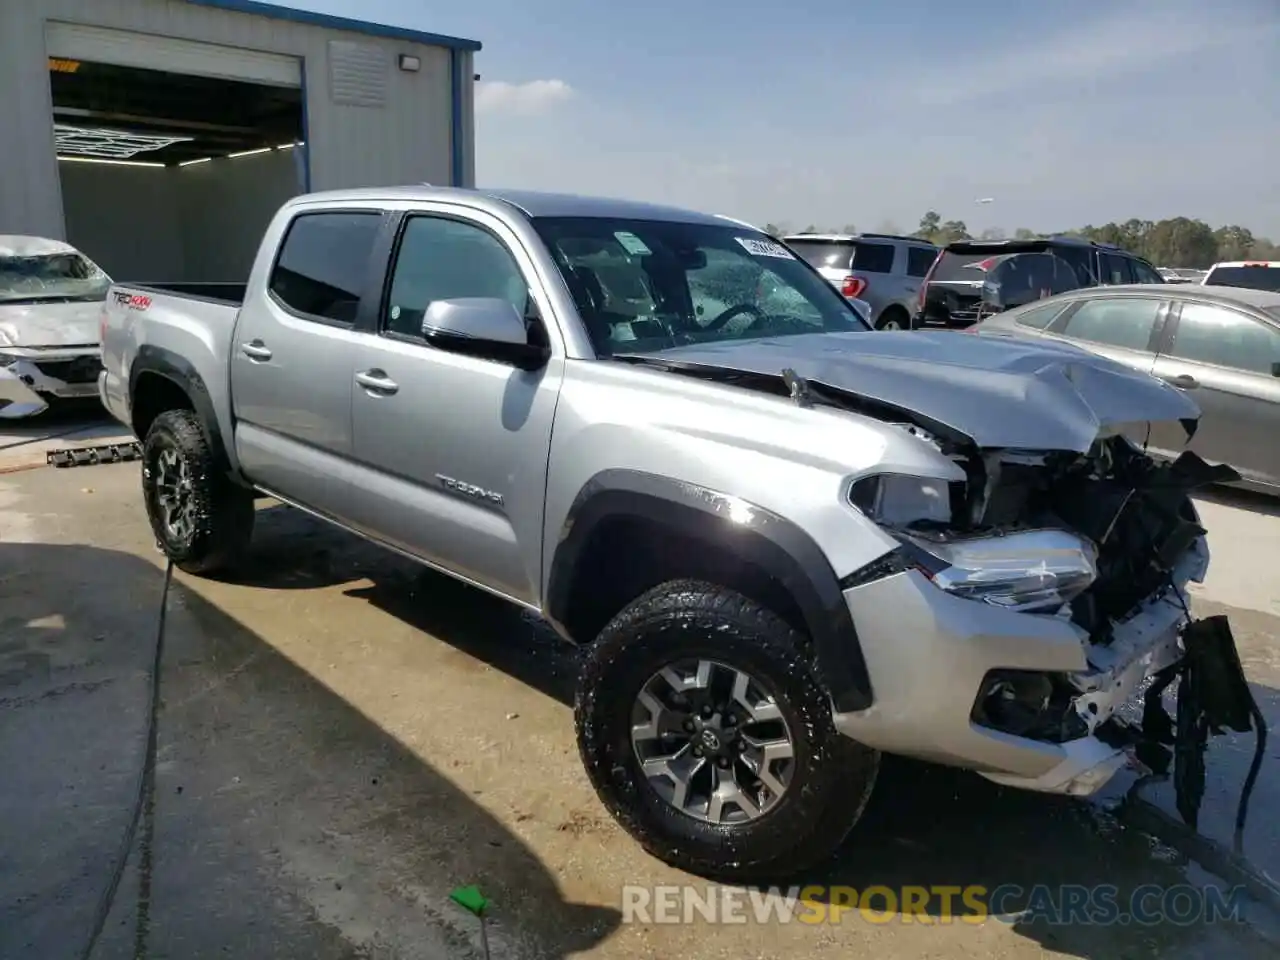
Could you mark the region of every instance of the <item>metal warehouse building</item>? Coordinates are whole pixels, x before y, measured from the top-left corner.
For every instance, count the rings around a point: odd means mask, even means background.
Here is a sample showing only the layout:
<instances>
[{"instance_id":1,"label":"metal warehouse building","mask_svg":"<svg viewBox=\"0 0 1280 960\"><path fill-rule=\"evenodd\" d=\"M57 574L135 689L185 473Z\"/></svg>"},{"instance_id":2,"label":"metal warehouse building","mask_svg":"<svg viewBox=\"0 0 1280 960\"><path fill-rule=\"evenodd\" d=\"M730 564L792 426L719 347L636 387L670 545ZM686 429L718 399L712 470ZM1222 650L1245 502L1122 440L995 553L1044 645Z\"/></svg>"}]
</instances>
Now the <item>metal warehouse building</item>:
<instances>
[{"instance_id":1,"label":"metal warehouse building","mask_svg":"<svg viewBox=\"0 0 1280 960\"><path fill-rule=\"evenodd\" d=\"M474 182L473 55L481 46L475 41L321 15L253 0L0 0L0 131L0 234L30 234L68 241L83 250L115 278L127 281L236 281L245 279L261 232L279 205L294 194L315 190L425 182L468 186Z\"/></svg>"}]
</instances>

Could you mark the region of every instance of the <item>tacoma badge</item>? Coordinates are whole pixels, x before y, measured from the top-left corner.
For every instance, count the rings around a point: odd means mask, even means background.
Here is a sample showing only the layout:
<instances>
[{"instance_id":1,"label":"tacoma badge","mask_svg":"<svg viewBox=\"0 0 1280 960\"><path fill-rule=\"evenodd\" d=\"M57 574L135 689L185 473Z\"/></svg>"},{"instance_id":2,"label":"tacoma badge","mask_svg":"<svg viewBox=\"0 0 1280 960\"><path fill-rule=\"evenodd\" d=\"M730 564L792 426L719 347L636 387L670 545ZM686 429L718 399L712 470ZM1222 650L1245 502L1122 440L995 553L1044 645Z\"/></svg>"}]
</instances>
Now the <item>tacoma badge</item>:
<instances>
[{"instance_id":1,"label":"tacoma badge","mask_svg":"<svg viewBox=\"0 0 1280 960\"><path fill-rule=\"evenodd\" d=\"M498 506L504 506L504 501L502 494L472 484L466 483L437 473L436 478L445 488L473 499L486 501Z\"/></svg>"}]
</instances>

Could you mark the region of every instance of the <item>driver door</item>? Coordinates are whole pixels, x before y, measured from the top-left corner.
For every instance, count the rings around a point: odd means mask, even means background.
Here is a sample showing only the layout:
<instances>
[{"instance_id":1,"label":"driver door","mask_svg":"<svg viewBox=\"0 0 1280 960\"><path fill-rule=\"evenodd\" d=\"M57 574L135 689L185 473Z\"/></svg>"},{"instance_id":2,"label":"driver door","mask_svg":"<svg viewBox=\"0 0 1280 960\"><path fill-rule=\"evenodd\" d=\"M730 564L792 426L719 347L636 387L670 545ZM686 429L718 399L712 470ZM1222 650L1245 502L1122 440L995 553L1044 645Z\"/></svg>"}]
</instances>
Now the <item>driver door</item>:
<instances>
[{"instance_id":1,"label":"driver door","mask_svg":"<svg viewBox=\"0 0 1280 960\"><path fill-rule=\"evenodd\" d=\"M541 576L542 521L552 420L562 379L563 359L552 340L552 358L542 369L526 372L504 362L456 353L429 344L421 334L421 319L434 300L474 297L504 297L526 313L531 303L547 303L529 259L511 232L497 219L481 213L461 214L425 211L406 214L399 228L389 281L375 335L366 335L355 353L352 413L355 458L361 471L358 528L386 543L519 602L536 603ZM530 320L531 335L547 336L540 320Z\"/></svg>"}]
</instances>

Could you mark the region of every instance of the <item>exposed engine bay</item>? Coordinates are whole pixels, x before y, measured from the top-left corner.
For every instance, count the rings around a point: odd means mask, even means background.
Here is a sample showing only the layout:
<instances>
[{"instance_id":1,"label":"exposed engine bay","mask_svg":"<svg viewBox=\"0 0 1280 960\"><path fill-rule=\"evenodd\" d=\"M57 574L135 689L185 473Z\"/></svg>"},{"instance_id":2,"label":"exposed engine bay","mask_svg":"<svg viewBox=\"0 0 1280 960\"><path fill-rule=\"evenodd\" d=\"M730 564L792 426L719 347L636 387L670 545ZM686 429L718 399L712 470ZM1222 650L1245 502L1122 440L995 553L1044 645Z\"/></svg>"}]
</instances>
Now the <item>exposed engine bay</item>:
<instances>
[{"instance_id":1,"label":"exposed engine bay","mask_svg":"<svg viewBox=\"0 0 1280 960\"><path fill-rule=\"evenodd\" d=\"M1202 486L1239 479L1230 467L1212 467L1189 451L1173 462L1157 462L1121 434L1100 439L1088 453L955 449L913 425L902 425L911 435L938 448L962 468L967 479L923 488L924 497L904 494L880 476L855 483L850 495L854 503L901 538L904 548L897 561L921 570L943 587L965 595L949 581L948 561L972 567L1005 563L1005 574L1021 572L1024 588L1020 596L971 592L969 596L1019 611L1068 618L1088 637L1088 671L1071 674L1008 670L992 670L974 702L973 722L1017 736L1058 743L1101 732L1146 679L1182 658L1177 631L1190 617L1183 591L1188 580L1200 578L1207 563L1204 535L1189 494ZM1033 538L1039 551L1056 550L1086 569L1072 590L1067 565L1055 570L1021 559L1035 555L1019 547ZM1036 590L1037 576L1057 588ZM928 493L948 502L928 504Z\"/></svg>"},{"instance_id":2,"label":"exposed engine bay","mask_svg":"<svg viewBox=\"0 0 1280 960\"><path fill-rule=\"evenodd\" d=\"M1088 455L996 452L961 460L970 481L952 486L952 535L974 536L1028 529L1063 528L1087 539L1097 547L1097 579L1071 603L1071 618L1097 643L1110 643L1113 623L1132 613L1144 600L1169 587L1177 563L1204 533L1190 498L1191 492L1207 485L1240 479L1230 467L1212 467L1190 451L1171 463L1158 463L1121 435L1102 439Z\"/></svg>"}]
</instances>

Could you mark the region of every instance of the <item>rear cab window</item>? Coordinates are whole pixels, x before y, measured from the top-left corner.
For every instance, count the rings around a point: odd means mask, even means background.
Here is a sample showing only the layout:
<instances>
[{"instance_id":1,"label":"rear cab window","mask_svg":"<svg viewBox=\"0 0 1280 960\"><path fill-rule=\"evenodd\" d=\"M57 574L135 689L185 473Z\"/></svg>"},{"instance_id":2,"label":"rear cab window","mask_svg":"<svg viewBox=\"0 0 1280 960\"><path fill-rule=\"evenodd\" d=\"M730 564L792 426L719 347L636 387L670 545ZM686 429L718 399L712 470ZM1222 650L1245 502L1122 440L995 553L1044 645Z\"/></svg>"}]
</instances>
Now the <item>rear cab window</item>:
<instances>
[{"instance_id":1,"label":"rear cab window","mask_svg":"<svg viewBox=\"0 0 1280 960\"><path fill-rule=\"evenodd\" d=\"M1203 284L1207 286L1229 286L1280 292L1280 262L1273 261L1264 263L1215 266L1204 279Z\"/></svg>"},{"instance_id":2,"label":"rear cab window","mask_svg":"<svg viewBox=\"0 0 1280 960\"><path fill-rule=\"evenodd\" d=\"M935 282L959 282L970 281L981 282L984 278L986 271L996 263L1000 255L991 252L969 253L961 253L950 251L943 251L931 278Z\"/></svg>"},{"instance_id":3,"label":"rear cab window","mask_svg":"<svg viewBox=\"0 0 1280 960\"><path fill-rule=\"evenodd\" d=\"M278 304L303 318L346 325L354 324L360 300L369 278L369 261L382 220L382 212L375 210L304 213L293 218L282 243L268 283L269 292Z\"/></svg>"}]
</instances>

